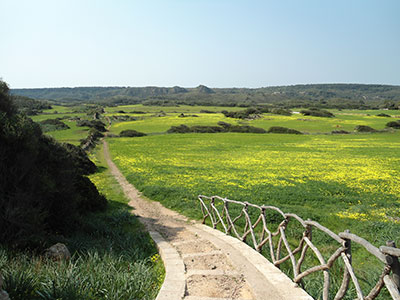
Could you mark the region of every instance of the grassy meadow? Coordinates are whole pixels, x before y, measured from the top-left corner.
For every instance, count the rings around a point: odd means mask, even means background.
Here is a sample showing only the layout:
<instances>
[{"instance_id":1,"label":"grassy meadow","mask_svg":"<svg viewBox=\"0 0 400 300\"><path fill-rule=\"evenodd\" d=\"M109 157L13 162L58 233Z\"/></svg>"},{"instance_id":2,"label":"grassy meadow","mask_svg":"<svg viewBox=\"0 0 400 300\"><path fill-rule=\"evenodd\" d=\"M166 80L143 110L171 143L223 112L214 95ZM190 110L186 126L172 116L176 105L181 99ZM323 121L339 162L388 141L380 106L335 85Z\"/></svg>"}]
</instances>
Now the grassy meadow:
<instances>
[{"instance_id":1,"label":"grassy meadow","mask_svg":"<svg viewBox=\"0 0 400 300\"><path fill-rule=\"evenodd\" d=\"M287 211L300 214L304 218L311 218L338 231L351 228L354 233L370 237L370 226L374 226L375 222L388 223L397 223L400 210L399 196L400 190L398 179L400 172L400 135L391 133L348 135L300 135L224 133L220 134L176 134L130 138L108 139L113 159L130 181L150 198L161 202L188 215L199 218L200 214L196 201L197 194L219 195L233 199L261 204L277 205Z\"/></svg>"},{"instance_id":2,"label":"grassy meadow","mask_svg":"<svg viewBox=\"0 0 400 300\"><path fill-rule=\"evenodd\" d=\"M149 135L144 137L130 138L107 138L114 161L130 182L136 186L146 196L195 219L201 219L200 205L197 201L197 195L218 195L236 200L278 206L284 211L298 214L305 219L310 218L338 233L346 229L368 240L377 247L394 238L398 245L400 241L400 185L398 180L400 173L400 131L384 128L387 122L400 119L400 111L377 111L333 110L334 118L311 117L296 113L286 116L267 113L253 120L226 118L220 111L244 110L240 108L185 106L162 107L158 106L128 105L116 107L106 107L103 122L107 123L106 117L112 119L112 125L109 131L116 136L123 130L132 129ZM302 131L304 135L276 134L229 133L165 134L171 126L188 125L215 126L221 121L237 125L248 125L268 129L272 126L281 126ZM353 261L362 286L367 289L376 283L381 265L360 247L353 245ZM80 139L85 137L88 129L84 127L77 127L74 121L64 120L72 128L47 133L58 140L78 144ZM92 118L69 107L64 109L57 107L59 113L50 112L33 118L37 121L64 116ZM90 177L107 195L118 189L105 172ZM306 289L317 299L321 298L322 286L320 273L303 282ZM315 233L312 238L327 259L335 249L330 239ZM342 265L338 264L331 270L333 289L337 289L340 283ZM367 125L379 131L375 133L354 133L356 125ZM302 228L289 228L293 236L301 235ZM129 116L136 120L123 121L112 117ZM330 134L334 130L345 130L351 134ZM356 295L352 287L347 299L353 299ZM290 275L290 267L287 263L281 268ZM317 262L311 258L305 265L312 265ZM389 114L391 118L376 116L381 113ZM386 299L387 294L383 293L379 299ZM294 245L297 239L293 238L289 241ZM272 217L272 223L280 221Z\"/></svg>"},{"instance_id":3,"label":"grassy meadow","mask_svg":"<svg viewBox=\"0 0 400 300\"><path fill-rule=\"evenodd\" d=\"M261 118L253 120L244 120L229 118L220 113L224 109L232 111L232 108L202 107L202 110L215 111L215 113L200 113L198 108L189 106L188 111L184 111L185 106L180 110L176 107L167 107L168 111L163 107L152 107L132 108L137 106L130 105L110 108L106 108L106 116L119 116L124 115L136 118L135 121L120 122L114 121L110 131L115 134L119 134L122 130L132 129L149 134L154 133L161 133L166 131L172 126L177 126L183 124L190 126L200 125L203 126L216 126L218 122L222 121L236 125L248 125L262 128L266 130L273 126L282 126L312 134L325 133L330 133L334 130L344 130L352 133L357 125L367 125L377 130L381 130L385 129L385 125L390 121L400 119L400 114L398 111L383 111L386 113L392 115L392 118L382 117L377 116L381 111L334 111L336 118L325 118L309 116L304 116L300 114L293 114L290 116L285 116L267 113L262 115ZM159 111L164 111L167 116L156 116ZM139 111L148 112L145 114L135 114L130 112ZM181 113L187 114L187 117L180 117ZM118 113L118 111L123 111L126 113ZM109 111L111 108L114 112Z\"/></svg>"},{"instance_id":4,"label":"grassy meadow","mask_svg":"<svg viewBox=\"0 0 400 300\"><path fill-rule=\"evenodd\" d=\"M127 178L132 183L148 197L193 218L201 218L200 206L197 202L197 194L217 195L241 201L278 206L284 211L298 214L305 219L310 218L338 233L348 229L377 246L384 245L387 240L400 241L400 185L398 180L400 173L400 131L384 129L386 123L399 117L398 111L387 111L393 118L375 116L383 111L335 111L336 118L309 117L298 114L290 116L263 114L261 118L253 120L242 120L227 118L222 113L208 114L196 113L197 117L179 117L179 113L168 113L163 117L145 115L134 121L112 123L111 132L118 134L121 130L132 129L146 133L150 136L135 138L108 138L113 159ZM199 125L216 125L220 121L242 125L250 125L267 129L272 126L282 126L310 133L302 135L232 133L196 134L159 134L173 126L184 124L188 126ZM375 284L381 271L381 264L360 247L353 244L353 259L355 270L361 281L361 286L367 291ZM305 289L319 300L322 294L322 276L316 274L304 281ZM314 232L313 239L326 258L336 249L331 240L320 234ZM340 283L342 265L338 262L331 271L333 290L337 289ZM361 134L353 132L356 125L366 125L382 132ZM329 134L333 130L346 130L352 134L337 135ZM289 228L293 236L301 235L302 228ZM356 295L353 286L345 299L353 299ZM290 275L290 264L283 264L282 269ZM312 259L306 260L306 265L312 266L317 262ZM378 299L388 299L385 291ZM296 238L290 240L294 248Z\"/></svg>"}]
</instances>

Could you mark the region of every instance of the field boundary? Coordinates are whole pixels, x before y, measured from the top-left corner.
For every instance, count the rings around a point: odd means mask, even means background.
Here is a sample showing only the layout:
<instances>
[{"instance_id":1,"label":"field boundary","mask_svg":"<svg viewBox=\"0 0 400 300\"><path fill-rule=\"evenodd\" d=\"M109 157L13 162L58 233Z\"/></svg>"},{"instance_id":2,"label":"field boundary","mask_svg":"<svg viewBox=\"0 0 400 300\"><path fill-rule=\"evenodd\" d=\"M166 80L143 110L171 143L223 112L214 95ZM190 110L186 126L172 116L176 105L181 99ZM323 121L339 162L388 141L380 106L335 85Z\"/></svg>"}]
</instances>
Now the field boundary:
<instances>
[{"instance_id":1,"label":"field boundary","mask_svg":"<svg viewBox=\"0 0 400 300\"><path fill-rule=\"evenodd\" d=\"M364 239L347 231L337 234L313 220L304 220L295 214L285 213L278 207L254 204L232 200L218 196L210 196L198 195L203 216L203 225L208 219L214 229L222 228L225 234L234 236L243 242L250 238L253 248L261 253L264 248L269 253L273 265L278 267L283 263L289 261L292 267L293 281L297 284L302 285L302 279L311 274L320 271L324 273L323 300L329 300L330 276L329 271L337 260L341 259L344 266L342 282L334 298L336 300L343 299L349 290L350 281L352 282L357 293L357 299L364 300L374 300L385 286L394 300L400 299L400 266L399 262L400 250L395 245L393 241L388 241L387 245L377 248ZM352 241L358 244L383 263L383 270L378 281L365 297L353 268L351 246ZM312 229L321 231L340 245L327 261L312 241ZM302 236L295 249L291 249L286 234L287 227L290 221L298 222L304 229ZM306 257L308 248L312 250L313 254L317 257L320 264L302 271L301 267ZM281 216L282 220L275 231L268 229L267 210ZM229 210L233 206L240 209L240 213L234 218ZM244 228L240 229L237 222L244 222ZM251 216L256 216L256 220L252 223ZM301 254L296 260L295 254ZM272 240L278 239L277 243ZM287 253L282 257L283 252Z\"/></svg>"}]
</instances>

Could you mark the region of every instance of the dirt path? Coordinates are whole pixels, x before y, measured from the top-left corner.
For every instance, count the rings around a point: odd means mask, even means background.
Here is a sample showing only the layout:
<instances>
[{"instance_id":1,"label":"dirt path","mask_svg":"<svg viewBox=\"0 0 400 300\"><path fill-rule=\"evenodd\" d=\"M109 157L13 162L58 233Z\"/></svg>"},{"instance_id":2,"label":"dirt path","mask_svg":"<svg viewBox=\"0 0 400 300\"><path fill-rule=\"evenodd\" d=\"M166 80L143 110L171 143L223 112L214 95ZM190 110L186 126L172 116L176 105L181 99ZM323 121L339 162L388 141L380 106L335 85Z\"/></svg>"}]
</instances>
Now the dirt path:
<instances>
[{"instance_id":1,"label":"dirt path","mask_svg":"<svg viewBox=\"0 0 400 300\"><path fill-rule=\"evenodd\" d=\"M185 217L164 207L160 203L144 199L136 189L129 183L111 160L107 144L104 140L104 154L111 171L122 187L126 195L130 200L129 205L133 206L133 211L147 227L149 231L157 231L177 250L185 266L185 300L215 300L227 299L260 300L264 299L277 300L283 299L271 283L267 282L265 277L240 253L235 248L195 225L195 221L190 221Z\"/></svg>"}]
</instances>

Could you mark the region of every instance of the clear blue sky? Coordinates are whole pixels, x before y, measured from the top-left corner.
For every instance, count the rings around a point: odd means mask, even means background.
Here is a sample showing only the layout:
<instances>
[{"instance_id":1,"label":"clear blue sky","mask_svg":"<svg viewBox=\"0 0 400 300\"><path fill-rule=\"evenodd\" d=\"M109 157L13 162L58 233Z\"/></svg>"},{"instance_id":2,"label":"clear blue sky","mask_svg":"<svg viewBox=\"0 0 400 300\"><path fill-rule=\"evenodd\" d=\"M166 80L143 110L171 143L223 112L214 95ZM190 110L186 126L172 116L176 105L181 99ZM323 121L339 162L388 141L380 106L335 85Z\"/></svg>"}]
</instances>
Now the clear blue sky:
<instances>
[{"instance_id":1,"label":"clear blue sky","mask_svg":"<svg viewBox=\"0 0 400 300\"><path fill-rule=\"evenodd\" d=\"M273 1L229 0L167 0L163 1L105 0L88 1L84 0L0 0L0 76L13 88L79 86L178 86L191 87L203 84L212 87L254 87L308 83L367 83L400 84L400 0L277 0Z\"/></svg>"}]
</instances>

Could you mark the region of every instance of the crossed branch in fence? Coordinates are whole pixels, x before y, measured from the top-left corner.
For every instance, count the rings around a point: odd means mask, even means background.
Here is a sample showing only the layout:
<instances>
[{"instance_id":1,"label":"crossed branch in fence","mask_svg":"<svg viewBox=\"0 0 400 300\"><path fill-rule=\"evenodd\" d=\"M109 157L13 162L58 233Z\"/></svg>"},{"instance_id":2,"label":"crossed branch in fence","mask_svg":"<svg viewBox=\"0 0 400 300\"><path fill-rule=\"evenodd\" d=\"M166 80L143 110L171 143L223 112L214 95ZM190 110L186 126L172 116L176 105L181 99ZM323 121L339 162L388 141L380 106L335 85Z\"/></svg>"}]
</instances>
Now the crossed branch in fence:
<instances>
[{"instance_id":1,"label":"crossed branch in fence","mask_svg":"<svg viewBox=\"0 0 400 300\"><path fill-rule=\"evenodd\" d=\"M319 271L323 272L324 279L322 300L329 300L330 282L330 275L329 271L337 260L341 259L344 265L342 282L333 300L343 299L349 289L350 280L352 281L359 300L372 300L378 296L385 285L393 299L400 300L400 265L398 259L400 255L400 249L396 248L394 242L390 241L384 246L377 248L364 239L347 231L337 234L317 222L310 220L304 220L295 214L285 213L277 207L263 205L259 206L248 202L242 202L216 196L211 197L200 195L198 197L203 215L203 225L208 218L215 230L219 224L226 234L230 234L245 242L250 237L254 248L259 252L266 248L270 255L273 264L278 267L284 262L290 261L293 272L293 281L298 284L302 284L302 279L309 275ZM359 244L375 257L383 263L383 269L376 284L365 297L353 268L351 246L352 242ZM338 243L338 249L326 260L312 241L313 230L321 231ZM300 223L304 230L296 248L292 250L286 235L287 225L294 220ZM269 230L266 212L271 210L281 216L282 220L275 231ZM309 249L315 254L320 264L302 271L302 267ZM229 209L232 205L241 208L240 213L232 219ZM260 212L253 223L249 212L250 207ZM244 227L239 229L239 220L244 221ZM279 240L275 248L273 240L275 237ZM283 247L288 254L282 257ZM295 254L301 253L296 261ZM238 232L242 230L242 235Z\"/></svg>"}]
</instances>

